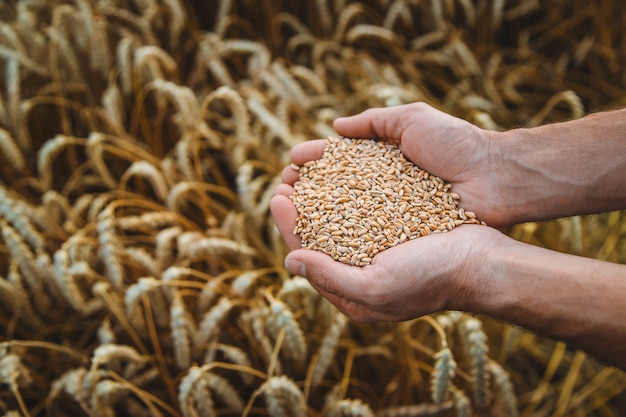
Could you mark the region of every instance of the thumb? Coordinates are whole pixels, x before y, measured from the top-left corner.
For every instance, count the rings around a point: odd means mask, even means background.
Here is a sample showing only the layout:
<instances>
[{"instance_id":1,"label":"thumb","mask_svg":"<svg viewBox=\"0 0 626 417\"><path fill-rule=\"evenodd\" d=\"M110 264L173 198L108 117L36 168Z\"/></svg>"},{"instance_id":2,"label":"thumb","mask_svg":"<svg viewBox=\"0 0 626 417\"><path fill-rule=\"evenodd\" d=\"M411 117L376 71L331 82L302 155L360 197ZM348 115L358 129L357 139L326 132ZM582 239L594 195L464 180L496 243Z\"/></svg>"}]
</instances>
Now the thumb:
<instances>
[{"instance_id":1,"label":"thumb","mask_svg":"<svg viewBox=\"0 0 626 417\"><path fill-rule=\"evenodd\" d=\"M291 274L300 275L308 279L312 286L340 310L353 320L365 322L371 320L371 313L362 302L363 296L367 293L365 267L350 266L334 260L329 255L313 250L298 249L291 252L285 257L285 267Z\"/></svg>"},{"instance_id":2,"label":"thumb","mask_svg":"<svg viewBox=\"0 0 626 417\"><path fill-rule=\"evenodd\" d=\"M377 108L369 109L361 113L354 116L340 118L336 119L333 125L336 132L343 137L356 138L382 139L392 141L399 141L407 127L410 125L411 114L415 109L415 104L403 105L385 108ZM418 104L426 105L423 102Z\"/></svg>"}]
</instances>

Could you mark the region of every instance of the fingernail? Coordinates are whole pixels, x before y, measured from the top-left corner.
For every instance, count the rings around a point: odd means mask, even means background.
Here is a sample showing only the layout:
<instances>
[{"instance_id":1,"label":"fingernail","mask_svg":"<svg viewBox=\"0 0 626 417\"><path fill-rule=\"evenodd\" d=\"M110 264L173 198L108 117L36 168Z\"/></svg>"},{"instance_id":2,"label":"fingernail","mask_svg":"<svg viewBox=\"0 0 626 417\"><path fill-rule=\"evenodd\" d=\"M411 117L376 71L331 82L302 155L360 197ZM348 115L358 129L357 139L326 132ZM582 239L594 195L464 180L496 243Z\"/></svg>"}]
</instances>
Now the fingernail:
<instances>
[{"instance_id":1,"label":"fingernail","mask_svg":"<svg viewBox=\"0 0 626 417\"><path fill-rule=\"evenodd\" d=\"M299 275L306 278L306 266L302 263L298 261L288 259L288 260L285 261L285 267L291 274L295 275Z\"/></svg>"}]
</instances>

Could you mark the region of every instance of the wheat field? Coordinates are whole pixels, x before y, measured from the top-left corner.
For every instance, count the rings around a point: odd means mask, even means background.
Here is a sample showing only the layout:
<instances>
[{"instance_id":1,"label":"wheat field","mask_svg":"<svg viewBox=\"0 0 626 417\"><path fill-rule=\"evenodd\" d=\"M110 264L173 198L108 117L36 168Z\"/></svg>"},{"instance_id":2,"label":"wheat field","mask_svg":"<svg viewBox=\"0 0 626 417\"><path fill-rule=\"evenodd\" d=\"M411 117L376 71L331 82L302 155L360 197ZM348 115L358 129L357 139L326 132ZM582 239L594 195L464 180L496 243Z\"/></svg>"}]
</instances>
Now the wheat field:
<instances>
[{"instance_id":1,"label":"wheat field","mask_svg":"<svg viewBox=\"0 0 626 417\"><path fill-rule=\"evenodd\" d=\"M564 344L485 317L447 312L396 324L356 325L339 313L301 277L289 275L282 265L286 250L268 211L269 200L292 146L305 140L333 135L332 120L370 108L422 101L493 131L553 122L626 105L626 10L616 1L462 0L206 0L0 0L0 416L328 416L408 417L413 416L620 416L626 409L626 374ZM626 264L626 215L625 211L514 226L505 230L514 239L574 254Z\"/></svg>"}]
</instances>

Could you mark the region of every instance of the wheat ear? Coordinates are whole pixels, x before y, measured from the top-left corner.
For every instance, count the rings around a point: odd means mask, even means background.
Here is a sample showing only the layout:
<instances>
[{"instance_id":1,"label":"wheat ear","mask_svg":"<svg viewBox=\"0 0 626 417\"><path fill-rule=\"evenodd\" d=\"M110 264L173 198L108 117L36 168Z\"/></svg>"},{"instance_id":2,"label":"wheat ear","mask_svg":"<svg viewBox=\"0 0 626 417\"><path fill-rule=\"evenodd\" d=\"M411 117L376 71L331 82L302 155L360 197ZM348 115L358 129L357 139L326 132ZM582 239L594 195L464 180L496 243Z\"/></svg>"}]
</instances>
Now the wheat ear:
<instances>
[{"instance_id":1,"label":"wheat ear","mask_svg":"<svg viewBox=\"0 0 626 417\"><path fill-rule=\"evenodd\" d=\"M489 359L488 354L487 338L482 328L482 323L477 319L472 317L468 317L461 321L459 328L466 354L468 355L471 365L471 372L474 391L474 401L480 407L487 405L487 396L489 381L488 374L486 368Z\"/></svg>"},{"instance_id":2,"label":"wheat ear","mask_svg":"<svg viewBox=\"0 0 626 417\"><path fill-rule=\"evenodd\" d=\"M22 152L16 142L7 130L0 128L0 150L4 155L10 166L11 166L18 171L22 171L25 167L25 161Z\"/></svg>"},{"instance_id":3,"label":"wheat ear","mask_svg":"<svg viewBox=\"0 0 626 417\"><path fill-rule=\"evenodd\" d=\"M431 393L434 404L441 405L448 397L450 392L451 382L455 375L457 365L447 344L444 344L441 350L435 354L435 363L434 370L431 377Z\"/></svg>"},{"instance_id":4,"label":"wheat ear","mask_svg":"<svg viewBox=\"0 0 626 417\"><path fill-rule=\"evenodd\" d=\"M358 399L342 399L327 406L323 417L374 417L374 414L369 405Z\"/></svg>"},{"instance_id":5,"label":"wheat ear","mask_svg":"<svg viewBox=\"0 0 626 417\"><path fill-rule=\"evenodd\" d=\"M324 337L317 352L317 360L312 371L311 382L314 387L320 384L328 369L331 364L336 352L340 337L347 323L347 318L342 314L337 312L332 323Z\"/></svg>"},{"instance_id":6,"label":"wheat ear","mask_svg":"<svg viewBox=\"0 0 626 417\"><path fill-rule=\"evenodd\" d=\"M270 417L282 417L286 416L295 417L306 417L306 406L303 394L294 381L284 375L269 378L261 387L267 405L267 409Z\"/></svg>"},{"instance_id":7,"label":"wheat ear","mask_svg":"<svg viewBox=\"0 0 626 417\"><path fill-rule=\"evenodd\" d=\"M179 294L175 293L173 299L170 310L171 324L170 323L173 345L175 362L180 370L189 368L191 361L190 336L196 330L191 317L182 298Z\"/></svg>"},{"instance_id":8,"label":"wheat ear","mask_svg":"<svg viewBox=\"0 0 626 417\"><path fill-rule=\"evenodd\" d=\"M235 305L233 301L226 296L222 296L214 307L213 307L205 313L199 325L198 331L193 336L194 346L199 346L212 340L219 335L221 323L227 318L228 314Z\"/></svg>"},{"instance_id":9,"label":"wheat ear","mask_svg":"<svg viewBox=\"0 0 626 417\"><path fill-rule=\"evenodd\" d=\"M154 252L154 256L160 271L165 271L174 261L174 256L175 244L178 236L182 233L182 229L177 226L161 229L155 236L156 246Z\"/></svg>"},{"instance_id":10,"label":"wheat ear","mask_svg":"<svg viewBox=\"0 0 626 417\"><path fill-rule=\"evenodd\" d=\"M456 417L472 417L473 414L472 411L471 403L469 399L462 390L455 388L457 387L452 387L451 392L452 390L453 396L454 406L456 413Z\"/></svg>"},{"instance_id":11,"label":"wheat ear","mask_svg":"<svg viewBox=\"0 0 626 417\"><path fill-rule=\"evenodd\" d=\"M138 279L138 281L127 288L125 292L125 296L126 314L130 322L137 331L144 331L146 328L146 324L144 316L144 312L141 306L142 298L156 288L160 287L161 282L151 277L143 277Z\"/></svg>"},{"instance_id":12,"label":"wheat ear","mask_svg":"<svg viewBox=\"0 0 626 417\"><path fill-rule=\"evenodd\" d=\"M112 209L107 208L98 216L97 225L96 225L100 247L100 254L104 262L104 271L106 276L116 289L121 289L124 287L125 271L120 259L124 250L124 247L119 237L115 232L115 229Z\"/></svg>"},{"instance_id":13,"label":"wheat ear","mask_svg":"<svg viewBox=\"0 0 626 417\"><path fill-rule=\"evenodd\" d=\"M26 281L33 298L37 301L37 305L41 312L47 311L51 304L51 300L44 287L44 281L40 279L39 273L36 267L36 258L32 251L13 227L3 220L0 220L0 227L2 236L12 258L16 260L18 267Z\"/></svg>"},{"instance_id":14,"label":"wheat ear","mask_svg":"<svg viewBox=\"0 0 626 417\"><path fill-rule=\"evenodd\" d=\"M518 413L517 397L512 383L508 374L499 363L491 360L487 364L487 370L493 378L494 388L498 391L500 395L499 397L504 405L504 409L508 417L517 417L519 412Z\"/></svg>"},{"instance_id":15,"label":"wheat ear","mask_svg":"<svg viewBox=\"0 0 626 417\"><path fill-rule=\"evenodd\" d=\"M303 366L306 360L307 346L303 331L286 304L276 299L271 299L270 304L271 315L267 318L266 327L276 341L280 332L285 330L285 337L283 347L283 352L285 356L293 360L297 367Z\"/></svg>"},{"instance_id":16,"label":"wheat ear","mask_svg":"<svg viewBox=\"0 0 626 417\"><path fill-rule=\"evenodd\" d=\"M384 408L377 413L377 417L432 417L448 415L450 410L454 407L453 401L449 400L440 405L430 404L419 404L400 406L393 406ZM468 415L463 417L469 417Z\"/></svg>"},{"instance_id":17,"label":"wheat ear","mask_svg":"<svg viewBox=\"0 0 626 417\"><path fill-rule=\"evenodd\" d=\"M203 370L199 367L195 365L190 368L185 376L181 380L178 386L178 399L183 417L217 417L213 399L208 389L208 385Z\"/></svg>"},{"instance_id":18,"label":"wheat ear","mask_svg":"<svg viewBox=\"0 0 626 417\"><path fill-rule=\"evenodd\" d=\"M161 173L159 169L152 164L146 161L134 161L124 173L120 181L121 184L126 184L131 176L137 176L145 178L151 185L156 195L159 200L165 202L167 198L169 188L166 180Z\"/></svg>"}]
</instances>

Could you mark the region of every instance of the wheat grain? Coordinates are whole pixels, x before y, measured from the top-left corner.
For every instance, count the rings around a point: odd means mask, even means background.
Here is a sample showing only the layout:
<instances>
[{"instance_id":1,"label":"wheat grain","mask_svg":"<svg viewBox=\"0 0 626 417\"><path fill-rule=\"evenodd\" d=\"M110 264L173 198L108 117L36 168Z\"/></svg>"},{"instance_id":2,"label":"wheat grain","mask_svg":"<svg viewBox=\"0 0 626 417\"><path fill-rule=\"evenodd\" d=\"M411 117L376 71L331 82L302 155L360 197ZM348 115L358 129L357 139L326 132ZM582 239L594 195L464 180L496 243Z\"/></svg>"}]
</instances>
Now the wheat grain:
<instances>
[{"instance_id":1,"label":"wheat grain","mask_svg":"<svg viewBox=\"0 0 626 417\"><path fill-rule=\"evenodd\" d=\"M451 186L438 177L433 176L419 168L405 158L394 144L368 140L339 139L330 137L321 159L307 162L299 171L299 179L294 185L295 192L291 197L299 214L294 232L300 235L303 248L319 250L344 263L361 266L369 264L377 253L411 239L435 233L444 233L465 222L479 223L474 214L457 208L458 194L450 192Z\"/></svg>"}]
</instances>

